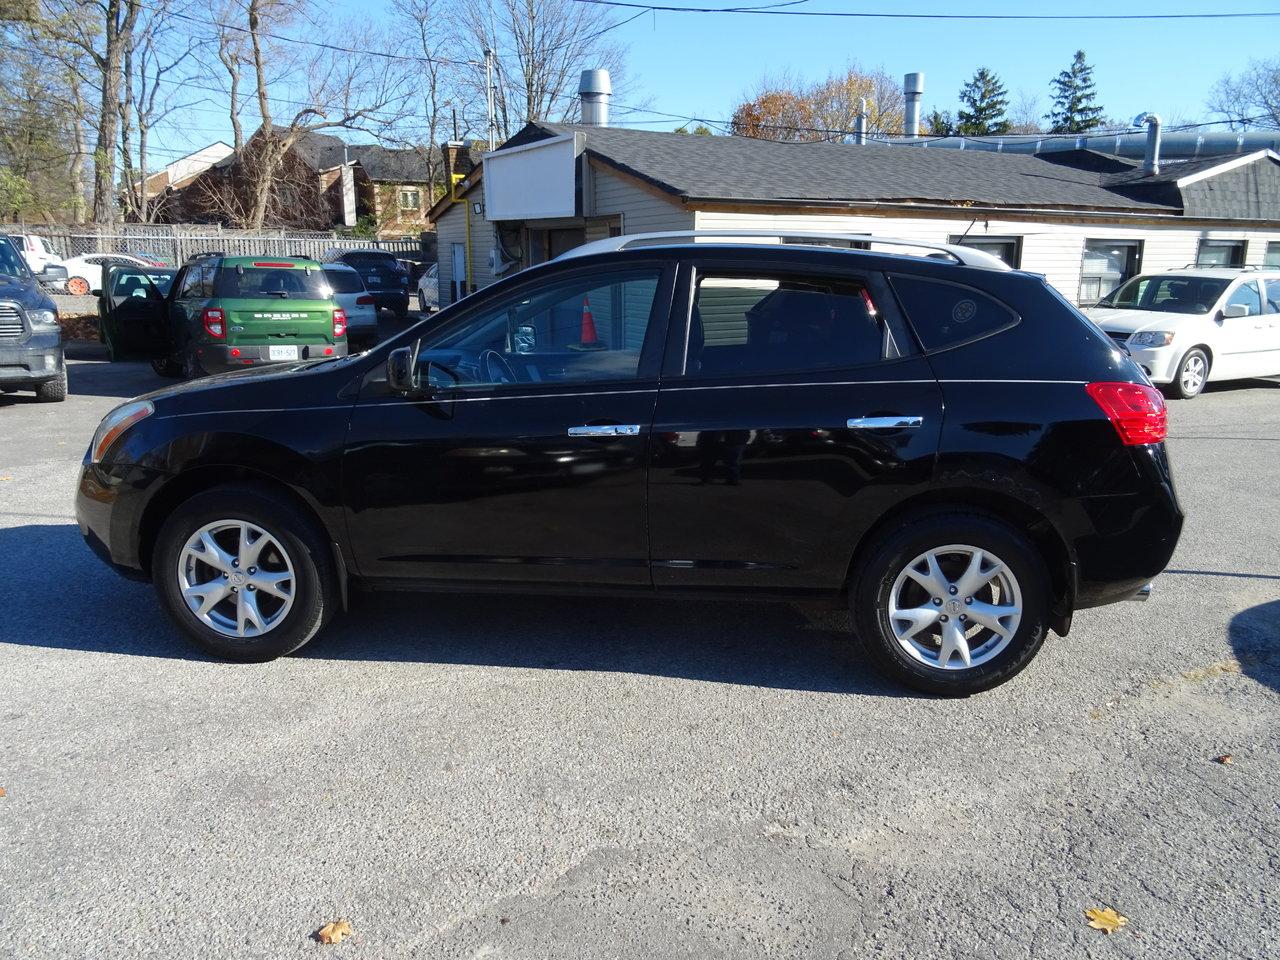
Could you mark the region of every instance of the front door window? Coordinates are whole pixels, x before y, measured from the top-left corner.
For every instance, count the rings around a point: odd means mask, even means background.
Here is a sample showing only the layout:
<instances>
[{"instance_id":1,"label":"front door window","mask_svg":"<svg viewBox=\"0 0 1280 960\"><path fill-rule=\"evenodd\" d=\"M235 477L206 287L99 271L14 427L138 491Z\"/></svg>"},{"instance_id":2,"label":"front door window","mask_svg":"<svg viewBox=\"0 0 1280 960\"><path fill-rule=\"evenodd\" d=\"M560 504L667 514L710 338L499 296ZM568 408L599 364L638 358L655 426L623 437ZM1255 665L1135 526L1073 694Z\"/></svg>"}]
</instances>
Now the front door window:
<instances>
[{"instance_id":1,"label":"front door window","mask_svg":"<svg viewBox=\"0 0 1280 960\"><path fill-rule=\"evenodd\" d=\"M655 268L601 273L549 285L500 303L482 313L428 335L420 346L419 373L431 377L433 386L466 388L624 380L637 378L661 272Z\"/></svg>"}]
</instances>

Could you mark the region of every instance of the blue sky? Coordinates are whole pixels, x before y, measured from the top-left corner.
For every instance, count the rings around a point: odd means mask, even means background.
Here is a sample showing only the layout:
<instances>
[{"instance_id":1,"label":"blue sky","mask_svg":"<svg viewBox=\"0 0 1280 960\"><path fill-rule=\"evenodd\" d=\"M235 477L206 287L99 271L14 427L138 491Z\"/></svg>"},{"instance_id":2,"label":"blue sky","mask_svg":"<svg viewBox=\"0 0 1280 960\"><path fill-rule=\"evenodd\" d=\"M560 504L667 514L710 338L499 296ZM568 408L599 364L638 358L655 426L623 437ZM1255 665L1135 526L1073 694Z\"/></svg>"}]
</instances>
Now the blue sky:
<instances>
[{"instance_id":1,"label":"blue sky","mask_svg":"<svg viewBox=\"0 0 1280 960\"><path fill-rule=\"evenodd\" d=\"M1280 17L1248 20L1043 22L858 20L669 12L644 15L612 34L629 47L630 91L616 101L644 103L655 110L717 119L729 117L735 104L763 75L784 72L815 80L854 61L884 70L896 78L911 70L925 73L924 108L955 109L957 90L983 64L1001 75L1014 101L1023 90L1038 97L1041 113L1049 109L1049 82L1081 47L1094 67L1101 102L1111 118L1128 120L1140 112L1152 109L1173 124L1210 119L1204 103L1212 85L1224 72L1244 67L1250 58L1274 57L1280 44ZM1006 0L975 0L971 6L937 0L807 0L809 9L973 13L1146 13L1280 11L1280 3L1249 0L1075 0L1068 5ZM153 161L163 163L178 151L230 136L221 108L203 103L166 131ZM334 15L378 16L390 0L334 0ZM652 119L645 129L672 129L679 121L618 110L614 118L629 122ZM673 0L681 5L714 5L722 0Z\"/></svg>"}]
</instances>

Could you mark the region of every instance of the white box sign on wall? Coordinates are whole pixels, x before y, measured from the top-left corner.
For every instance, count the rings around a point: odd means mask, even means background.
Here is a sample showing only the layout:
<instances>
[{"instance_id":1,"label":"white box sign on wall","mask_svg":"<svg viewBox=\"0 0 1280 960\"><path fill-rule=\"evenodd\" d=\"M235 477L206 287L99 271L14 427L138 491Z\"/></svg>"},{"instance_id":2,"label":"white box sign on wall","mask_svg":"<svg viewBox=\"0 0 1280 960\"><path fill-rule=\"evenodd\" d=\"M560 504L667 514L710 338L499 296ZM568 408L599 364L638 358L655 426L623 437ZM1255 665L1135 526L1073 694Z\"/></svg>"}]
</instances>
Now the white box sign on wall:
<instances>
[{"instance_id":1,"label":"white box sign on wall","mask_svg":"<svg viewBox=\"0 0 1280 960\"><path fill-rule=\"evenodd\" d=\"M529 144L484 154L485 219L495 221L562 218L576 216L575 177L578 157L584 148L581 135L569 134Z\"/></svg>"}]
</instances>

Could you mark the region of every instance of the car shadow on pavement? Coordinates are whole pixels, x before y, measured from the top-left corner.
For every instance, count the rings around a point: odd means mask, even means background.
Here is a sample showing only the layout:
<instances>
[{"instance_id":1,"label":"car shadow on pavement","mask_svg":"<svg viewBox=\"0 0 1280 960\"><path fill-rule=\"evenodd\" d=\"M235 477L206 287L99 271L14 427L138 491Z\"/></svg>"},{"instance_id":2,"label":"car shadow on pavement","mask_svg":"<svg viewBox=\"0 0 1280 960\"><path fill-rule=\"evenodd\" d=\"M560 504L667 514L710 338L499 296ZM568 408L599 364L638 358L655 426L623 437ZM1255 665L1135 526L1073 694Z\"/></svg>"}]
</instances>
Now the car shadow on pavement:
<instances>
[{"instance_id":1,"label":"car shadow on pavement","mask_svg":"<svg viewBox=\"0 0 1280 960\"><path fill-rule=\"evenodd\" d=\"M104 357L101 361L68 363L68 379L69 395L78 396L116 397L127 399L173 384L176 380L162 377L155 373L149 363L135 362L109 362Z\"/></svg>"},{"instance_id":2,"label":"car shadow on pavement","mask_svg":"<svg viewBox=\"0 0 1280 960\"><path fill-rule=\"evenodd\" d=\"M1245 675L1280 692L1280 599L1254 606L1242 611L1232 618L1228 627L1228 635L1234 653Z\"/></svg>"},{"instance_id":3,"label":"car shadow on pavement","mask_svg":"<svg viewBox=\"0 0 1280 960\"><path fill-rule=\"evenodd\" d=\"M449 664L641 674L770 688L904 698L921 696L881 678L859 654L850 637L847 613L771 603L675 600L355 592L349 613L339 616L296 656L309 659ZM0 642L37 647L199 661L212 659L190 644L161 611L149 585L126 580L104 566L86 547L75 523L0 527L3 583L8 593L23 599L0 624Z\"/></svg>"}]
</instances>

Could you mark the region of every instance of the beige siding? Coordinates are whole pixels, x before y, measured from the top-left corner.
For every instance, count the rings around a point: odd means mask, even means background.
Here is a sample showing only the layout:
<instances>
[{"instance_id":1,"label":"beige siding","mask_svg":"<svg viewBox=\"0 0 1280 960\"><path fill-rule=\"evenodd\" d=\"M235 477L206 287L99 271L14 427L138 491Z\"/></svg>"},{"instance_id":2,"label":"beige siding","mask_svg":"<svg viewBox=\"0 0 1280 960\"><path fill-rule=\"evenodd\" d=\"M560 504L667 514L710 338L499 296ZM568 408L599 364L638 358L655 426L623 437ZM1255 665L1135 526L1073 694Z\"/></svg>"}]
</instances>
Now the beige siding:
<instances>
[{"instance_id":1,"label":"beige siding","mask_svg":"<svg viewBox=\"0 0 1280 960\"><path fill-rule=\"evenodd\" d=\"M466 244L467 221L470 217L472 283L479 289L493 282L494 278L489 267L489 255L494 246L493 224L471 212L471 204L484 201L483 183L456 203L436 221L438 244L439 282L441 307L453 302L452 248L454 244Z\"/></svg>"},{"instance_id":2,"label":"beige siding","mask_svg":"<svg viewBox=\"0 0 1280 960\"><path fill-rule=\"evenodd\" d=\"M594 216L622 215L622 233L631 234L666 231L690 230L694 228L694 216L692 211L674 198L667 200L636 185L628 179L597 166L593 169L594 195Z\"/></svg>"},{"instance_id":3,"label":"beige siding","mask_svg":"<svg viewBox=\"0 0 1280 960\"><path fill-rule=\"evenodd\" d=\"M1262 264L1268 241L1280 241L1280 230L1265 231L1189 229L1178 225L1130 227L1123 224L1101 226L1005 220L980 220L970 225L970 221L921 218L830 215L784 215L696 211L696 230L771 229L852 232L867 233L940 243L967 232L969 236L1013 237L1022 238L1022 269L1042 274L1073 303L1079 296L1085 239L1139 240L1143 242L1142 271L1154 271L1179 268L1195 261L1199 239L1247 239L1246 263Z\"/></svg>"}]
</instances>

